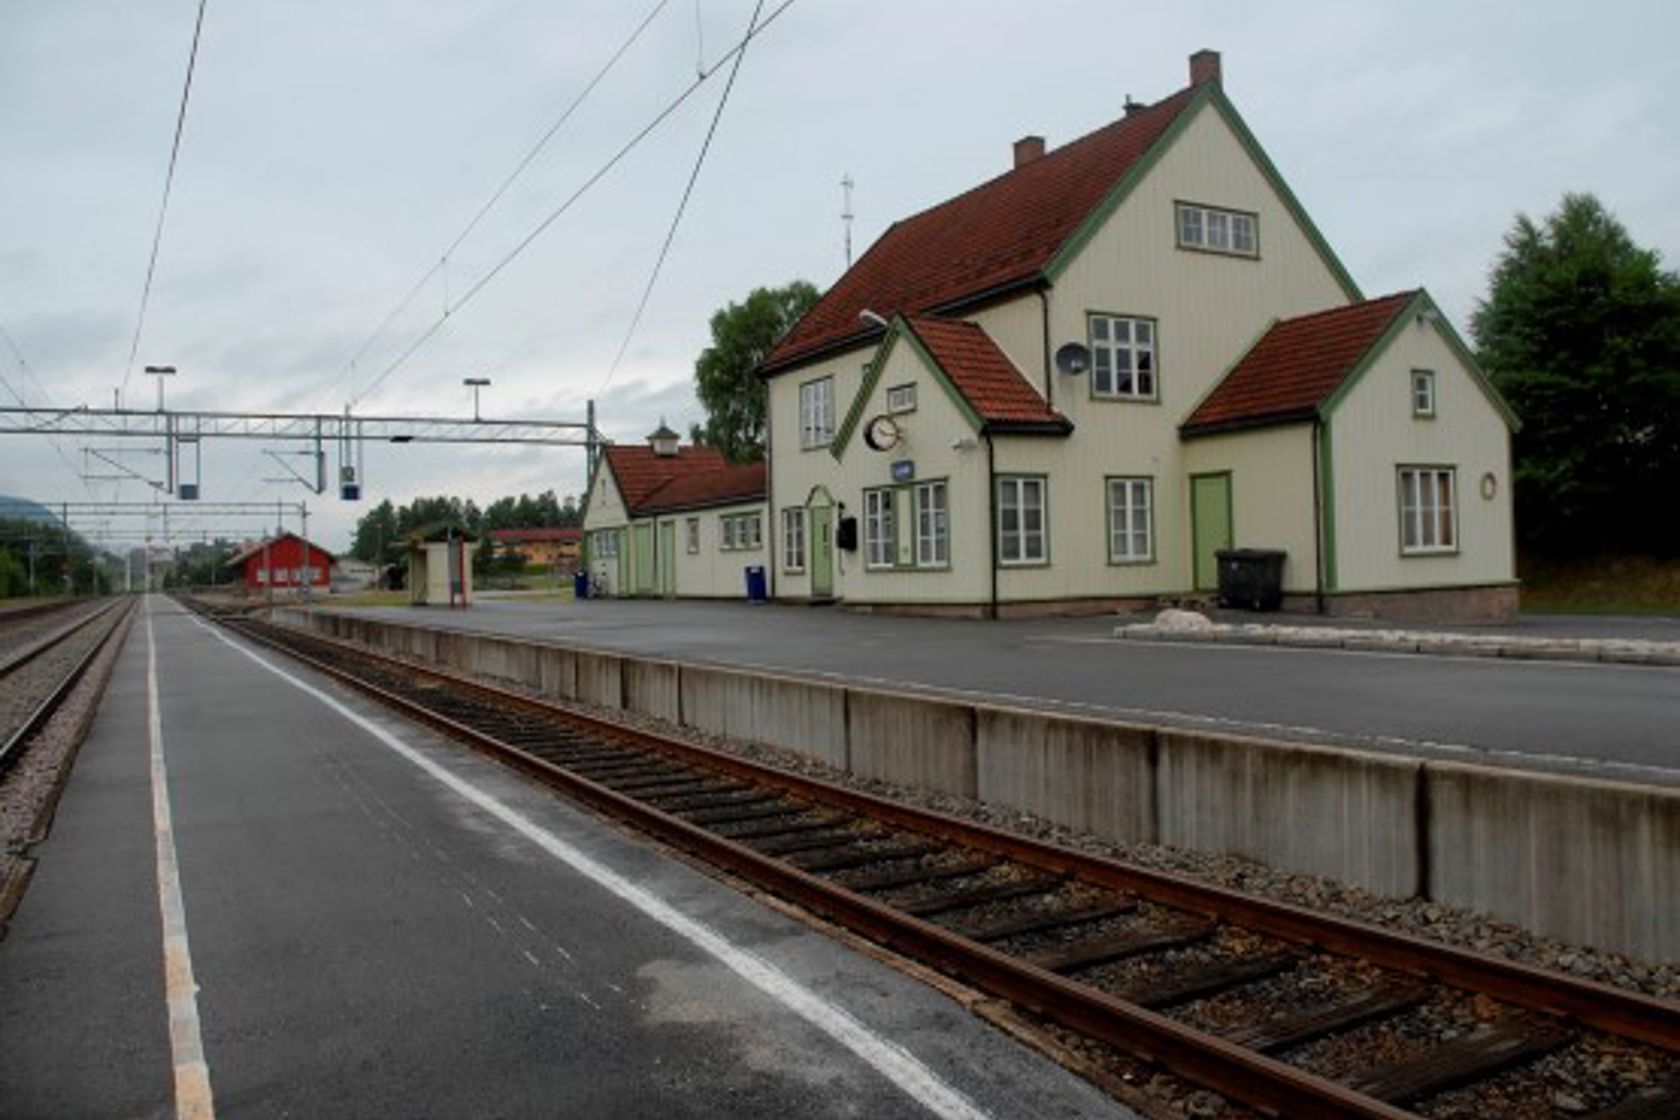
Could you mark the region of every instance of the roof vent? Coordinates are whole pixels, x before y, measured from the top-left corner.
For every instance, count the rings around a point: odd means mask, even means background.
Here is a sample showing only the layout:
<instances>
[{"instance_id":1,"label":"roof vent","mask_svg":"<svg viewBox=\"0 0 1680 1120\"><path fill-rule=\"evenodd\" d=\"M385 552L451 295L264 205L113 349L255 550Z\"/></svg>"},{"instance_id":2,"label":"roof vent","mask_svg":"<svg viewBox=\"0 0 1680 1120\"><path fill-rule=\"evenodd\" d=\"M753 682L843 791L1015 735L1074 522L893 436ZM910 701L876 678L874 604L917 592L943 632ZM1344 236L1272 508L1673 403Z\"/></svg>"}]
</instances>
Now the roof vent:
<instances>
[{"instance_id":1,"label":"roof vent","mask_svg":"<svg viewBox=\"0 0 1680 1120\"><path fill-rule=\"evenodd\" d=\"M1222 83L1221 57L1219 52L1211 49L1202 49L1189 56L1190 82L1192 86L1213 85L1218 86Z\"/></svg>"},{"instance_id":2,"label":"roof vent","mask_svg":"<svg viewBox=\"0 0 1680 1120\"><path fill-rule=\"evenodd\" d=\"M679 454L680 435L669 429L662 416L658 429L647 437L649 443L654 455L660 457L673 457Z\"/></svg>"},{"instance_id":3,"label":"roof vent","mask_svg":"<svg viewBox=\"0 0 1680 1120\"><path fill-rule=\"evenodd\" d=\"M1017 140L1013 146L1014 168L1020 168L1044 156L1045 152L1045 137L1036 135L1029 135Z\"/></svg>"},{"instance_id":4,"label":"roof vent","mask_svg":"<svg viewBox=\"0 0 1680 1120\"><path fill-rule=\"evenodd\" d=\"M1127 93L1124 104L1124 112L1126 117L1131 117L1148 107L1146 103L1134 101L1130 94Z\"/></svg>"}]
</instances>

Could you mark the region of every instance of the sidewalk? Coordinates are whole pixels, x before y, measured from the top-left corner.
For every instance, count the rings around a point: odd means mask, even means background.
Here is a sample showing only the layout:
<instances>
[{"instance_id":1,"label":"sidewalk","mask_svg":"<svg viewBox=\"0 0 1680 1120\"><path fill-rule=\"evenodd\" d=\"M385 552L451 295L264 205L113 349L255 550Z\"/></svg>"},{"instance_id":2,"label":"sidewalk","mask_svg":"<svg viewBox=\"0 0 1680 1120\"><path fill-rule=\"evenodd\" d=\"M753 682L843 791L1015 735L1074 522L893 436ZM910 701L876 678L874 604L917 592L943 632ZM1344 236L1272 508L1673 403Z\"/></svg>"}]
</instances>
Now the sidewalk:
<instances>
[{"instance_id":1,"label":"sidewalk","mask_svg":"<svg viewBox=\"0 0 1680 1120\"><path fill-rule=\"evenodd\" d=\"M1147 620L1118 625L1112 633L1119 639L1433 655L1680 667L1680 616L1601 616L1523 615L1511 623L1488 626L1403 626L1367 620L1305 618L1223 610L1208 616L1194 612L1164 611Z\"/></svg>"}]
</instances>

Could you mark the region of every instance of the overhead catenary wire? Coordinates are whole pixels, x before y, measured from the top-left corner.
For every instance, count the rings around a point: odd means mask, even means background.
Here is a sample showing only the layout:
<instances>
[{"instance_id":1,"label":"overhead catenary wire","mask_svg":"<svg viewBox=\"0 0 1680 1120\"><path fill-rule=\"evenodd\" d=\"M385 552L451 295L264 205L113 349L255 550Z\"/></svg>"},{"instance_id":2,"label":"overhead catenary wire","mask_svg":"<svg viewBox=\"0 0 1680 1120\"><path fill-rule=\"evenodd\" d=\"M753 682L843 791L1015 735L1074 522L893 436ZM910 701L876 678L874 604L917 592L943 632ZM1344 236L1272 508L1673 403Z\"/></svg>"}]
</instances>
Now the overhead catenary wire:
<instances>
[{"instance_id":1,"label":"overhead catenary wire","mask_svg":"<svg viewBox=\"0 0 1680 1120\"><path fill-rule=\"evenodd\" d=\"M140 344L161 244L173 181L175 176L199 48L207 0L200 0L198 7L191 47L178 112L165 180L134 332L119 393L126 392Z\"/></svg>"},{"instance_id":2,"label":"overhead catenary wire","mask_svg":"<svg viewBox=\"0 0 1680 1120\"><path fill-rule=\"evenodd\" d=\"M708 154L746 53L744 49L735 55L727 81L656 260L625 335L596 395L600 395L609 387L627 352L644 315L663 265L666 260ZM758 0L748 26L747 36L742 42L750 42L765 0Z\"/></svg>"},{"instance_id":3,"label":"overhead catenary wire","mask_svg":"<svg viewBox=\"0 0 1680 1120\"><path fill-rule=\"evenodd\" d=\"M0 339L3 339L24 379L33 384L47 408L53 407L50 397L33 371L12 335L0 324ZM89 494L93 494L92 485L75 465L57 437L49 436L49 440L59 458L68 470L79 479ZM22 393L16 388L4 376L0 376L0 383L22 408L32 407Z\"/></svg>"},{"instance_id":4,"label":"overhead catenary wire","mask_svg":"<svg viewBox=\"0 0 1680 1120\"><path fill-rule=\"evenodd\" d=\"M507 174L489 197L443 251L436 262L428 269L360 346L341 372L334 384L341 384L389 328L408 308L439 272L447 268L448 260L473 232L559 131L572 117L663 10L671 0L658 0L630 34ZM448 301L446 296L445 305L447 318ZM354 399L367 395L365 391Z\"/></svg>"},{"instance_id":5,"label":"overhead catenary wire","mask_svg":"<svg viewBox=\"0 0 1680 1120\"><path fill-rule=\"evenodd\" d=\"M798 0L784 0L753 29L719 58L716 65L705 76L698 76L638 131L570 195L545 217L494 265L476 280L453 305L451 313L458 312L469 303L579 200L608 174L633 150L664 123L704 85L723 63L728 62L744 51L750 41L763 33ZM400 368L441 330L451 316L438 316L350 403L356 404L377 390L391 374Z\"/></svg>"}]
</instances>

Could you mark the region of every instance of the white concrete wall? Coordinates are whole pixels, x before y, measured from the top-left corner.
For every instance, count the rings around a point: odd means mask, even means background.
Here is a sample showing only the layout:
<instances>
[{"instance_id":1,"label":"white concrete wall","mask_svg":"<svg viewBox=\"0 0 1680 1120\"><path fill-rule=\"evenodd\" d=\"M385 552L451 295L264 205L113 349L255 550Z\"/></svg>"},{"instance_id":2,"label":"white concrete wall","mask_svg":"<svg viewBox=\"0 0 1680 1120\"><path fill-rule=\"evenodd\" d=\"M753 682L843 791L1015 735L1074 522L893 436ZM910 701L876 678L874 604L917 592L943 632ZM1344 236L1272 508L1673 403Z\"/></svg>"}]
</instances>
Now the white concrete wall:
<instances>
[{"instance_id":1,"label":"white concrete wall","mask_svg":"<svg viewBox=\"0 0 1680 1120\"><path fill-rule=\"evenodd\" d=\"M1331 413L1338 591L1366 591L1506 582L1514 580L1509 435L1506 424L1435 324L1415 319L1406 324ZM1402 556L1397 468L1402 465L1452 466L1457 474L1458 550L1451 555ZM1410 393L1411 370L1421 368L1435 371L1436 409L1432 419L1413 417ZM1483 475L1493 476L1493 498L1482 497Z\"/></svg>"}]
</instances>

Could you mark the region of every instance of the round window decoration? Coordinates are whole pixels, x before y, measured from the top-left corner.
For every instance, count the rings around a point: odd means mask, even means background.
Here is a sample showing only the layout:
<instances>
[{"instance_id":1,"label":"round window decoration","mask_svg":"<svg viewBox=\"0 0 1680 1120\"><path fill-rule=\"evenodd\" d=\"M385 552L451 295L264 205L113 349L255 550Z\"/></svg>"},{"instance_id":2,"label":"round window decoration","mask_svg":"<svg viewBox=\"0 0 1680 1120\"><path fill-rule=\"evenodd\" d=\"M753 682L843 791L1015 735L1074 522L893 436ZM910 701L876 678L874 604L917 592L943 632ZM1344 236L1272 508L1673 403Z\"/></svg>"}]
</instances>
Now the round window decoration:
<instances>
[{"instance_id":1,"label":"round window decoration","mask_svg":"<svg viewBox=\"0 0 1680 1120\"><path fill-rule=\"evenodd\" d=\"M1480 481L1480 493L1484 500L1491 500L1496 496L1498 489L1498 483L1495 475L1492 471L1484 473Z\"/></svg>"}]
</instances>

